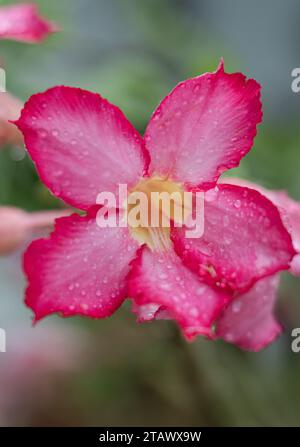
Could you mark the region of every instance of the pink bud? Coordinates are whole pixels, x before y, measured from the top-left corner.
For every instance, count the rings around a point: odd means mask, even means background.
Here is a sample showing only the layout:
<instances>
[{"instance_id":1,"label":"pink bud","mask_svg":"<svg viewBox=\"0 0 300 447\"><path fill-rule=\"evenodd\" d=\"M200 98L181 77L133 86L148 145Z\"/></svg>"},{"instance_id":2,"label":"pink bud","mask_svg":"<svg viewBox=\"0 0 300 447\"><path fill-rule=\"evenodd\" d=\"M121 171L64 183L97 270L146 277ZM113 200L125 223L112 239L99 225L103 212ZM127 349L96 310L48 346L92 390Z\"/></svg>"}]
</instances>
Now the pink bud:
<instances>
[{"instance_id":1,"label":"pink bud","mask_svg":"<svg viewBox=\"0 0 300 447\"><path fill-rule=\"evenodd\" d=\"M25 211L14 207L0 207L0 255L7 254L15 250L28 239L33 231L46 228L52 228L55 219L70 214L70 210L46 211L31 213Z\"/></svg>"},{"instance_id":2,"label":"pink bud","mask_svg":"<svg viewBox=\"0 0 300 447\"><path fill-rule=\"evenodd\" d=\"M0 92L0 147L8 143L18 145L23 145L23 138L21 132L17 129L15 125L11 124L8 120L14 120L18 119L23 106L22 102L10 94L6 92L7 93Z\"/></svg>"},{"instance_id":3,"label":"pink bud","mask_svg":"<svg viewBox=\"0 0 300 447\"><path fill-rule=\"evenodd\" d=\"M16 208L10 207L0 207L0 254L5 254L10 252L14 250L26 239L27 233L27 213L22 210Z\"/></svg>"}]
</instances>

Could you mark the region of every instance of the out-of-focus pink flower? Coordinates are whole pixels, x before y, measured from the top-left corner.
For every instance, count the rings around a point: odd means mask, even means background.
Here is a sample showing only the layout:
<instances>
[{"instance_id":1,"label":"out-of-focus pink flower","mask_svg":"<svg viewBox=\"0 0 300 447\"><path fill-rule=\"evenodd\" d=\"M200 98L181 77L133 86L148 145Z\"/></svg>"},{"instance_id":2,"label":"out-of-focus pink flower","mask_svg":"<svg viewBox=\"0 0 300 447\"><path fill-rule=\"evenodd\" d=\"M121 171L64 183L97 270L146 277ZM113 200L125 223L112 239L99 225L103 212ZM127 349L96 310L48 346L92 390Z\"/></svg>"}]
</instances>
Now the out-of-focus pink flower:
<instances>
[{"instance_id":1,"label":"out-of-focus pink flower","mask_svg":"<svg viewBox=\"0 0 300 447\"><path fill-rule=\"evenodd\" d=\"M22 102L9 93L3 91L0 95L0 147L6 144L10 144L19 145L23 144L23 137L20 131L14 125L9 122L9 120L16 120L20 115L23 106Z\"/></svg>"},{"instance_id":2,"label":"out-of-focus pink flower","mask_svg":"<svg viewBox=\"0 0 300 447\"><path fill-rule=\"evenodd\" d=\"M36 43L41 41L50 33L58 31L58 28L55 24L48 21L39 15L37 5L30 3L21 3L13 5L0 7L0 39L8 39L31 43Z\"/></svg>"},{"instance_id":3,"label":"out-of-focus pink flower","mask_svg":"<svg viewBox=\"0 0 300 447\"><path fill-rule=\"evenodd\" d=\"M215 339L214 325L236 296L251 293L250 289L260 280L288 268L294 252L290 236L283 224L277 208L257 191L239 186L217 183L219 176L225 171L238 165L242 157L251 149L257 126L262 117L259 85L253 80L248 80L240 73L226 74L222 62L216 71L180 83L162 102L152 116L143 139L119 110L99 95L75 88L55 87L43 93L32 96L26 104L16 125L23 133L28 151L35 163L41 179L52 192L67 203L87 212L85 216L74 215L56 221L56 227L50 238L34 241L26 253L24 263L29 283L26 294L26 304L34 310L36 320L55 312L65 316L84 315L96 318L106 317L114 312L129 295L140 320L171 317L175 319L189 340L200 334ZM95 201L100 191L107 191L117 194L119 183L127 184L129 190L155 192L180 190L205 191L205 212L204 235L197 239L185 239L185 228L173 228L167 232L165 228L143 229L140 233L130 228L98 228L95 218ZM250 311L251 325L258 325L266 340L272 341L264 319L254 321ZM246 347L250 349L259 349L263 343L254 335Z\"/></svg>"},{"instance_id":4,"label":"out-of-focus pink flower","mask_svg":"<svg viewBox=\"0 0 300 447\"><path fill-rule=\"evenodd\" d=\"M12 207L0 207L0 255L6 254L11 252L18 248L35 230L39 230L45 228L51 228L53 225L56 218L68 215L70 212L66 210L54 211L46 211L30 213L20 209Z\"/></svg>"},{"instance_id":5,"label":"out-of-focus pink flower","mask_svg":"<svg viewBox=\"0 0 300 447\"><path fill-rule=\"evenodd\" d=\"M31 418L37 415L41 408L48 405L53 399L54 392L57 388L58 380L68 382L70 381L70 376L82 369L82 365L87 363L88 358L87 351L87 334L76 331L72 328L63 328L57 324L53 323L39 328L20 329L17 331L8 329L9 340L6 352L1 359L0 370L1 391L0 396L0 425L8 425L28 424Z\"/></svg>"}]
</instances>

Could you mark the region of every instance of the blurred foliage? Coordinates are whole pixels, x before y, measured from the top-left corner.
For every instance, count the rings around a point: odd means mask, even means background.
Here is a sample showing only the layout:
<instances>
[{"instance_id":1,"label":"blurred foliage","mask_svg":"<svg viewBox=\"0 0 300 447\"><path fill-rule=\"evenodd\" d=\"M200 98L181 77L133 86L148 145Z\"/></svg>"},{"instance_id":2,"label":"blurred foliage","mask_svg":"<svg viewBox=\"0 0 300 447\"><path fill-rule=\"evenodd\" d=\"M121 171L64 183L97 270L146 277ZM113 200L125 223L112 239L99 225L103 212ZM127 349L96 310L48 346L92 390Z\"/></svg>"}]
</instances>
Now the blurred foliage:
<instances>
[{"instance_id":1,"label":"blurred foliage","mask_svg":"<svg viewBox=\"0 0 300 447\"><path fill-rule=\"evenodd\" d=\"M290 329L300 325L299 281L284 274L278 311L287 330L286 334L275 344L258 354L247 353L221 342L211 343L200 339L192 344L185 343L178 334L172 323L158 322L151 325L136 325L126 306L108 321L93 321L77 319L67 323L85 327L91 334L93 352L85 372L72 378L65 389L58 387L53 396L53 401L33 417L29 424L91 425L298 425L300 416L300 382L297 375L300 370L299 355L293 354L290 348ZM221 56L225 57L227 71L241 70L242 63L220 36L209 30L199 6L202 2L178 0L115 0L111 1L77 0L44 1L40 0L39 4L44 15L58 22L64 30L40 45L28 45L12 42L0 42L0 58L7 70L8 90L25 100L32 94L57 84L73 85L99 92L122 109L139 130L143 132L154 108L175 84L185 78L215 69ZM238 175L258 182L270 188L287 189L293 197L300 199L300 178L299 123L296 119L285 122L266 119L259 129L254 148L231 175ZM62 206L41 184L29 159L18 155L15 148L7 148L0 152L0 200L2 204L13 204L29 210Z\"/></svg>"}]
</instances>

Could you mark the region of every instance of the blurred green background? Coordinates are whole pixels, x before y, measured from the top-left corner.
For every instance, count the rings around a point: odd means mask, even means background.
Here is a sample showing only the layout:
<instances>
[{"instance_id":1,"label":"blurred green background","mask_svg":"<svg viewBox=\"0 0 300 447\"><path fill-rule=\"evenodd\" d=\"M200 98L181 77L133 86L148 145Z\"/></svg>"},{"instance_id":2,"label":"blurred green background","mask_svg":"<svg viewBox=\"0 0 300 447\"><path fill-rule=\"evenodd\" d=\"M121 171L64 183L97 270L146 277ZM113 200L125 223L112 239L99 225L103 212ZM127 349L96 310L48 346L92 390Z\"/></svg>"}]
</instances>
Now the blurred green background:
<instances>
[{"instance_id":1,"label":"blurred green background","mask_svg":"<svg viewBox=\"0 0 300 447\"><path fill-rule=\"evenodd\" d=\"M80 318L62 320L54 316L31 329L31 314L23 304L23 280L20 252L0 259L0 326L7 330L7 353L0 355L0 425L155 425L268 426L300 424L300 355L291 351L291 328L300 327L300 281L287 274L283 274L277 312L287 332L275 343L258 354L244 352L223 342L208 342L200 338L191 345L183 341L172 323L160 322L137 326L126 303L111 319L94 321ZM77 86L98 92L120 107L142 133L154 108L175 84L184 79L216 68L220 58L224 57L227 72L242 71L262 84L264 118L252 151L232 174L256 181L269 188L286 189L292 197L300 200L300 135L299 131L300 95L291 92L291 70L300 66L299 52L300 36L300 2L296 0L242 0L51 0L37 1L44 15L60 24L62 31L36 46L13 42L0 42L0 58L6 69L8 90L24 101L32 94L58 84ZM16 154L15 148L8 147L0 152L0 203L14 205L30 210L55 208L61 206L42 186L29 159Z\"/></svg>"}]
</instances>

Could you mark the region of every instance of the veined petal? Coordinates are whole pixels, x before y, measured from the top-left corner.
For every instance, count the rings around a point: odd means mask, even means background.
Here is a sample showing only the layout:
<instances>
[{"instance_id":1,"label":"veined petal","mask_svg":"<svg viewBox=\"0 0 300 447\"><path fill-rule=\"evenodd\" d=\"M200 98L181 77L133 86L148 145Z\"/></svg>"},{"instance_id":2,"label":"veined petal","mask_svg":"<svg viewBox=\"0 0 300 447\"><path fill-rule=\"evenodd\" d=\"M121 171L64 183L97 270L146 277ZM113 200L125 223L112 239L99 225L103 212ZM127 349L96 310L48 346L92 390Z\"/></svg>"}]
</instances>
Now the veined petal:
<instances>
[{"instance_id":1,"label":"veined petal","mask_svg":"<svg viewBox=\"0 0 300 447\"><path fill-rule=\"evenodd\" d=\"M254 351L258 351L265 347L270 343L281 333L282 329L274 317L273 313L279 282L279 275L275 275L258 281L248 292L234 299L226 309L218 321L216 332L217 336L228 342L233 343L244 349Z\"/></svg>"},{"instance_id":2,"label":"veined petal","mask_svg":"<svg viewBox=\"0 0 300 447\"><path fill-rule=\"evenodd\" d=\"M150 121L145 134L146 145L151 155L150 172L167 175L175 180L184 182L192 186L200 186L206 189L214 185L221 173L238 165L242 157L251 149L256 132L256 127L262 118L259 84L252 79L246 80L245 76L240 73L228 74L224 72L223 62L215 73L207 73L201 76L182 82L164 99L154 113Z\"/></svg>"},{"instance_id":3,"label":"veined petal","mask_svg":"<svg viewBox=\"0 0 300 447\"><path fill-rule=\"evenodd\" d=\"M28 287L26 293L26 304L34 311L36 320L53 313L58 312L63 316L84 315L95 318L101 318L109 316L120 306L126 296L126 284L125 279L129 269L129 264L135 256L138 245L130 236L127 228L99 228L93 215L82 217L75 214L65 218L61 218L56 221L56 228L49 239L42 239L35 241L29 246L24 258L24 267L28 280Z\"/></svg>"},{"instance_id":4,"label":"veined petal","mask_svg":"<svg viewBox=\"0 0 300 447\"><path fill-rule=\"evenodd\" d=\"M248 290L254 282L261 278L289 268L289 263L295 253L290 236L283 224L278 210L269 200L258 192L248 188L231 185L221 184L219 186L205 193L204 212L204 233L202 237L192 239L186 238L186 228L173 228L171 234L176 253L182 258L184 263L209 284L214 284L227 290L243 292Z\"/></svg>"},{"instance_id":5,"label":"veined petal","mask_svg":"<svg viewBox=\"0 0 300 447\"><path fill-rule=\"evenodd\" d=\"M39 15L37 6L34 4L20 4L0 7L0 39L8 39L31 43L36 43L42 40L50 33L58 31L58 27L54 24L48 21Z\"/></svg>"},{"instance_id":6,"label":"veined petal","mask_svg":"<svg viewBox=\"0 0 300 447\"><path fill-rule=\"evenodd\" d=\"M185 267L178 256L172 251L166 253L152 252L145 246L140 248L138 257L132 263L132 269L128 277L128 294L134 301L135 305L133 310L138 313L139 321L143 321L170 316L176 320L187 339L192 339L197 335L204 335L213 339L212 325L231 297L222 291L218 291L200 281L190 270Z\"/></svg>"},{"instance_id":7,"label":"veined petal","mask_svg":"<svg viewBox=\"0 0 300 447\"><path fill-rule=\"evenodd\" d=\"M148 155L144 149L142 139L120 110L97 94L76 88L60 86L52 88L43 93L33 95L25 105L20 118L16 124L23 134L28 152L35 163L41 179L54 194L73 206L85 210L96 204L97 195L101 192L108 191L118 194L118 184L123 183L129 186L137 182L147 167Z\"/></svg>"}]
</instances>

